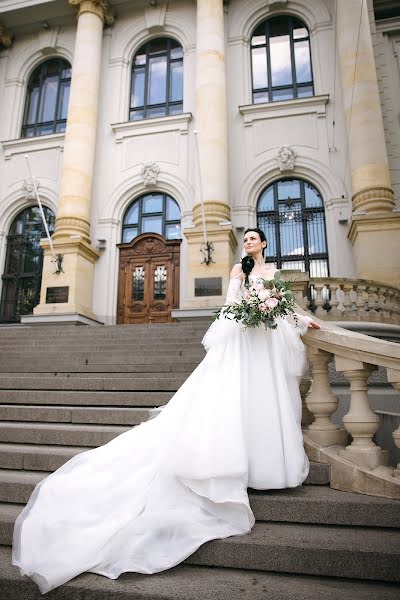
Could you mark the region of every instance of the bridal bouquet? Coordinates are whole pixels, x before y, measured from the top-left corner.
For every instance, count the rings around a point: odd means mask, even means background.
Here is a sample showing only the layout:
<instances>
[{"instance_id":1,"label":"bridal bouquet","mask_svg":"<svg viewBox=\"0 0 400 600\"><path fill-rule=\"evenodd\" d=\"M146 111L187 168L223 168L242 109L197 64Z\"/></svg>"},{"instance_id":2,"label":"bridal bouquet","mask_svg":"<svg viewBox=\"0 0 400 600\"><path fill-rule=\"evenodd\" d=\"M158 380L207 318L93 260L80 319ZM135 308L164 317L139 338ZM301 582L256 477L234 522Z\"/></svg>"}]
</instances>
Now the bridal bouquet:
<instances>
[{"instance_id":1,"label":"bridal bouquet","mask_svg":"<svg viewBox=\"0 0 400 600\"><path fill-rule=\"evenodd\" d=\"M295 300L293 292L291 291L289 282L282 280L280 272L278 270L272 280L260 279L256 282L249 284L245 289L242 300L222 307L218 310L215 316L216 320L221 317L232 319L243 324L245 327L257 327L263 323L266 329L277 329L277 319L294 313L295 305Z\"/></svg>"}]
</instances>

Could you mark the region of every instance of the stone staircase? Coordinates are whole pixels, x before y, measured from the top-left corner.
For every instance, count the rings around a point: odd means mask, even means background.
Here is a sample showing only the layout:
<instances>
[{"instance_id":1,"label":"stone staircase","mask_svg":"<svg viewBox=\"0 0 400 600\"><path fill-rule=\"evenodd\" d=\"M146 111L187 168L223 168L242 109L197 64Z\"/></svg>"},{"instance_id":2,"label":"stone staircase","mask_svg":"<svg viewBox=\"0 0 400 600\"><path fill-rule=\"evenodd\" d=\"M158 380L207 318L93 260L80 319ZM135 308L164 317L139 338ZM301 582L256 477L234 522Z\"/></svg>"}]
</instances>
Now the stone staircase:
<instances>
[{"instance_id":1,"label":"stone staircase","mask_svg":"<svg viewBox=\"0 0 400 600\"><path fill-rule=\"evenodd\" d=\"M37 600L42 597L33 583L10 564L10 548L14 521L38 482L78 452L106 443L119 434L147 419L151 408L166 403L204 356L200 341L206 325L189 323L104 327L0 327L0 600ZM290 600L338 599L348 595L357 600L391 600L399 597L400 533L400 502L333 490L329 486L329 465L313 462L305 486L292 490L262 492L249 490L251 503L257 522L250 534L207 543L181 565L169 571L151 576L125 574L115 581L86 573L45 596L50 600L102 600L106 599L153 600L226 600L247 599Z\"/></svg>"}]
</instances>

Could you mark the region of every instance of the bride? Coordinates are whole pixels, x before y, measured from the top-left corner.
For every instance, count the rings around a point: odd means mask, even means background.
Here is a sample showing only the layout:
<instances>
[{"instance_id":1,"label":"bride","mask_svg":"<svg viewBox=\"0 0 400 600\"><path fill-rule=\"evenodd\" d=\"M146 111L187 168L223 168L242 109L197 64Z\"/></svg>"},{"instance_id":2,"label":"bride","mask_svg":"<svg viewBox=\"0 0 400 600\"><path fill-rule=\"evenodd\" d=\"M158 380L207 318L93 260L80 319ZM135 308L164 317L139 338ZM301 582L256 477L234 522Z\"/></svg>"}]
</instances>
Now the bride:
<instances>
[{"instance_id":1,"label":"bride","mask_svg":"<svg viewBox=\"0 0 400 600\"><path fill-rule=\"evenodd\" d=\"M242 324L226 319L215 320L202 341L208 353L205 358L163 409L156 409L154 418L120 435L106 445L77 455L36 486L28 503L15 523L12 563L34 580L43 594L86 571L114 578L127 571L149 574L169 569L184 560L206 541L250 532L254 522L246 488L273 489L300 486L308 474L309 464L303 446L301 427L301 401L298 384L305 364L305 351L299 335L311 327L320 328L311 318L297 315L297 324L289 317L280 320L277 330L244 329ZM275 270L266 265L263 256L267 242L263 231L256 228L245 231L244 250L251 259L235 266L232 271L226 303L239 301L247 281L273 277Z\"/></svg>"}]
</instances>

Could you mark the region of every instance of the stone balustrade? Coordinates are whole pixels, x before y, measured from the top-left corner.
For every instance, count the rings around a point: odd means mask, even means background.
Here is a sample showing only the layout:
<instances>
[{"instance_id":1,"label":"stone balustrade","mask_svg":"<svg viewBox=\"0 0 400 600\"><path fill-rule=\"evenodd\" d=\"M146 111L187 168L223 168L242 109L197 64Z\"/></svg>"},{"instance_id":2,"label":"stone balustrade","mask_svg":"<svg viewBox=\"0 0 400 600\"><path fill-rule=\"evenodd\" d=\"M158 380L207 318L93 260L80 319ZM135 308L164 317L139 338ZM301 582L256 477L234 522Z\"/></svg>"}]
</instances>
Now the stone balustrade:
<instances>
[{"instance_id":1,"label":"stone balustrade","mask_svg":"<svg viewBox=\"0 0 400 600\"><path fill-rule=\"evenodd\" d=\"M304 273L288 270L283 272L286 279L292 280L296 295L297 303L305 310L324 320L340 322L366 322L383 323L393 325L400 325L400 289L386 284L370 280L343 278L310 278Z\"/></svg>"},{"instance_id":2,"label":"stone balustrade","mask_svg":"<svg viewBox=\"0 0 400 600\"><path fill-rule=\"evenodd\" d=\"M310 329L303 339L308 349L312 379L311 388L307 378L302 383L301 390L304 404L303 417L303 427L305 445L310 459L331 464L331 485L337 489L400 499L400 463L394 468L388 464L388 453L374 442L374 435L379 426L379 417L371 408L368 397L368 379L371 373L379 367L386 368L388 380L395 390L400 393L400 344L386 341L347 330L330 323L320 321L321 330ZM350 384L350 407L348 412L343 418L343 429L332 422L331 417L338 407L338 400L333 393L329 382L328 365L334 359L336 370L342 373ZM400 427L393 432L394 443L400 448ZM379 294L381 286L374 286L369 289L375 287L377 302L375 310L379 307ZM348 295L350 284L341 281L344 293ZM320 287L317 298L322 298ZM317 309L322 307L319 302Z\"/></svg>"}]
</instances>

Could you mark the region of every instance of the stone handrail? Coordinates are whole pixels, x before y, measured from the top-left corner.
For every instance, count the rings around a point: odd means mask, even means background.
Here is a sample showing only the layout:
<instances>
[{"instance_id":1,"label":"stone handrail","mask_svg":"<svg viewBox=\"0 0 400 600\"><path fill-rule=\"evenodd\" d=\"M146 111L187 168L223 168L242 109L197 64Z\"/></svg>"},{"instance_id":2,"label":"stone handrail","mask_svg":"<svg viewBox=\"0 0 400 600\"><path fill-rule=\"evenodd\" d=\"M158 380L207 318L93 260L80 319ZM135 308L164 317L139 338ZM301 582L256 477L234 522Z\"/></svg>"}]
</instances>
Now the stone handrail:
<instances>
[{"instance_id":1,"label":"stone handrail","mask_svg":"<svg viewBox=\"0 0 400 600\"><path fill-rule=\"evenodd\" d=\"M303 340L307 347L313 379L310 387L307 383L307 379L303 380L301 388L304 403L303 414L304 440L308 455L311 459L331 464L331 486L343 490L400 499L400 463L395 469L387 464L387 452L373 441L373 437L379 426L379 417L371 408L368 397L368 380L370 373L380 367L387 369L388 382L400 393L400 344L393 343L347 330L330 323L314 318L321 326L321 330L309 329ZM350 410L343 418L344 429L333 423L331 417L338 407L338 400L332 391L329 381L328 366L334 357L336 370L344 374L350 385ZM400 448L400 427L393 434L394 443ZM350 433L352 440L349 444Z\"/></svg>"},{"instance_id":2,"label":"stone handrail","mask_svg":"<svg viewBox=\"0 0 400 600\"><path fill-rule=\"evenodd\" d=\"M306 274L293 271L284 271L285 276L290 280L295 273L295 283L297 302L302 308L311 312L316 316L325 320L340 322L344 321L353 322L357 321L362 322L384 323L394 325L400 325L400 289L386 284L370 280L359 279L326 277L322 278L309 278Z\"/></svg>"}]
</instances>

